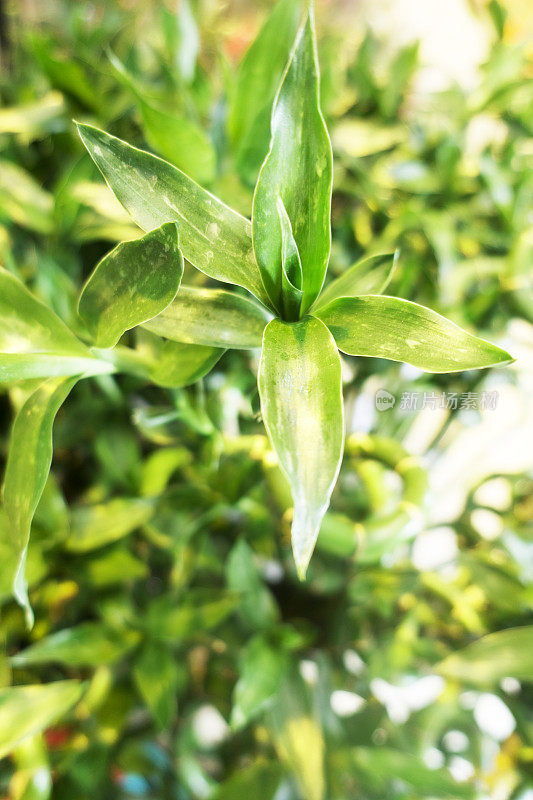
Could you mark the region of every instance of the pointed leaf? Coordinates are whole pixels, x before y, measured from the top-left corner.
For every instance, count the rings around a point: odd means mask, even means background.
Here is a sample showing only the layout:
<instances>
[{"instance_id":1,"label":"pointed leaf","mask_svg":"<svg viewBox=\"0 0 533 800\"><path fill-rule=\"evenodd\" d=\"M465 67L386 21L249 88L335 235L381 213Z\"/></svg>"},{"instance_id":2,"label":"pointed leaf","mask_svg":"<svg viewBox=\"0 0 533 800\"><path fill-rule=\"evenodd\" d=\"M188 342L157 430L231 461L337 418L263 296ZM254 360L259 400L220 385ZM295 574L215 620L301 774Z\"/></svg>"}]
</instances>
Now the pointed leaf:
<instances>
[{"instance_id":1,"label":"pointed leaf","mask_svg":"<svg viewBox=\"0 0 533 800\"><path fill-rule=\"evenodd\" d=\"M185 258L198 269L214 279L245 287L261 300L268 303L260 272L254 260L251 241L251 227L249 221L203 189L185 174L164 160L136 148L94 127L80 124L78 128L82 140L93 159L116 196L139 226L147 232L172 220L179 224L180 248Z\"/></svg>"},{"instance_id":2,"label":"pointed leaf","mask_svg":"<svg viewBox=\"0 0 533 800\"><path fill-rule=\"evenodd\" d=\"M80 342L54 312L34 297L17 278L0 268L0 383L43 377L82 374L99 374L113 371L113 367L94 357L90 350Z\"/></svg>"},{"instance_id":3,"label":"pointed leaf","mask_svg":"<svg viewBox=\"0 0 533 800\"><path fill-rule=\"evenodd\" d=\"M63 717L80 698L84 687L79 681L67 680L44 685L9 687L0 690L0 759L11 753L26 738L46 729L54 722Z\"/></svg>"},{"instance_id":4,"label":"pointed leaf","mask_svg":"<svg viewBox=\"0 0 533 800\"><path fill-rule=\"evenodd\" d=\"M301 261L297 246L294 237L290 220L282 200L278 196L277 207L279 220L281 228L282 245L281 254L282 280L282 310L284 319L295 321L299 319L303 295L303 277Z\"/></svg>"},{"instance_id":5,"label":"pointed leaf","mask_svg":"<svg viewBox=\"0 0 533 800\"><path fill-rule=\"evenodd\" d=\"M322 292L313 307L313 312L317 309L324 307L334 300L343 297L351 297L360 295L379 294L383 292L390 281L397 262L398 251L394 253L388 253L378 254L361 259L328 285L326 289Z\"/></svg>"},{"instance_id":6,"label":"pointed leaf","mask_svg":"<svg viewBox=\"0 0 533 800\"><path fill-rule=\"evenodd\" d=\"M175 341L221 348L255 348L261 346L264 328L271 318L267 311L248 298L224 290L204 289L187 286L182 286L174 301L159 315L147 323L144 327L156 334Z\"/></svg>"},{"instance_id":7,"label":"pointed leaf","mask_svg":"<svg viewBox=\"0 0 533 800\"><path fill-rule=\"evenodd\" d=\"M17 414L13 426L5 474L3 491L4 505L12 531L12 544L16 557L16 573L12 577L15 597L25 607L28 619L32 619L24 576L24 568L32 518L44 488L49 472L52 456L52 427L57 412L76 382L76 378L51 378L43 383L26 401Z\"/></svg>"},{"instance_id":8,"label":"pointed leaf","mask_svg":"<svg viewBox=\"0 0 533 800\"><path fill-rule=\"evenodd\" d=\"M322 286L329 257L331 241L330 218L332 180L332 160L331 145L319 104L319 80L313 19L310 12L300 32L273 108L270 149L259 175L253 202L253 231L254 251L262 272L264 282L272 300L279 309L282 284L282 274L280 256L282 248L282 234L277 207L277 198L281 198L288 215L300 257L303 275L304 312L316 298Z\"/></svg>"},{"instance_id":9,"label":"pointed leaf","mask_svg":"<svg viewBox=\"0 0 533 800\"><path fill-rule=\"evenodd\" d=\"M298 28L301 4L301 0L279 0L245 55L239 67L236 86L231 105L228 122L230 137L237 146L237 161L246 177L257 172L267 152L270 134L269 128L271 107L291 50Z\"/></svg>"},{"instance_id":10,"label":"pointed leaf","mask_svg":"<svg viewBox=\"0 0 533 800\"><path fill-rule=\"evenodd\" d=\"M125 331L153 318L171 303L179 288L183 271L183 258L178 247L178 232L176 223L167 223L136 240L121 243L101 260L84 286L79 302L79 313L93 336L98 347L107 348L114 346Z\"/></svg>"},{"instance_id":11,"label":"pointed leaf","mask_svg":"<svg viewBox=\"0 0 533 800\"><path fill-rule=\"evenodd\" d=\"M176 658L168 647L160 643L148 641L144 646L135 661L133 672L134 679L139 693L150 710L158 726L163 730L171 724L176 714L177 708L176 694L178 683L178 675Z\"/></svg>"},{"instance_id":12,"label":"pointed leaf","mask_svg":"<svg viewBox=\"0 0 533 800\"><path fill-rule=\"evenodd\" d=\"M239 672L239 678L234 689L231 725L237 729L243 727L262 712L277 690L288 664L287 653L277 645L273 646L263 635L256 635L247 644L242 653Z\"/></svg>"},{"instance_id":13,"label":"pointed leaf","mask_svg":"<svg viewBox=\"0 0 533 800\"><path fill-rule=\"evenodd\" d=\"M425 371L442 373L487 367L512 361L512 357L502 349L465 331L454 323L435 312L415 303L395 297L368 295L350 298L340 298L314 312L330 329L340 350L350 355L377 357L408 363Z\"/></svg>"},{"instance_id":14,"label":"pointed leaf","mask_svg":"<svg viewBox=\"0 0 533 800\"><path fill-rule=\"evenodd\" d=\"M524 626L500 631L481 638L464 649L449 656L437 665L436 669L446 677L486 688L493 686L506 677L533 682L533 666L531 655L533 648L533 626Z\"/></svg>"},{"instance_id":15,"label":"pointed leaf","mask_svg":"<svg viewBox=\"0 0 533 800\"><path fill-rule=\"evenodd\" d=\"M46 664L59 664L70 667L97 667L101 665L114 663L139 642L140 635L137 631L127 630L119 632L107 630L101 622L83 622L75 627L61 629L34 643L11 658L11 664L15 667L25 667Z\"/></svg>"},{"instance_id":16,"label":"pointed leaf","mask_svg":"<svg viewBox=\"0 0 533 800\"><path fill-rule=\"evenodd\" d=\"M304 577L340 467L343 444L343 419L340 358L333 339L323 324L313 318L308 317L298 323L287 324L275 319L265 329L258 381L263 417L273 447L291 487L294 504L294 516L292 526L292 544L299 576Z\"/></svg>"},{"instance_id":17,"label":"pointed leaf","mask_svg":"<svg viewBox=\"0 0 533 800\"><path fill-rule=\"evenodd\" d=\"M65 543L66 548L72 552L81 553L102 547L123 538L136 529L144 525L152 516L154 509L152 504L146 500L134 498L120 498L116 497L106 503L94 505L76 507L73 512L71 528L69 537Z\"/></svg>"},{"instance_id":18,"label":"pointed leaf","mask_svg":"<svg viewBox=\"0 0 533 800\"><path fill-rule=\"evenodd\" d=\"M167 159L200 183L209 183L214 179L216 168L216 155L214 147L209 137L200 125L184 115L158 107L148 95L144 88L113 53L109 53L109 58L119 77L135 96L139 107L144 134L149 145ZM178 16L182 16L185 5Z\"/></svg>"}]
</instances>

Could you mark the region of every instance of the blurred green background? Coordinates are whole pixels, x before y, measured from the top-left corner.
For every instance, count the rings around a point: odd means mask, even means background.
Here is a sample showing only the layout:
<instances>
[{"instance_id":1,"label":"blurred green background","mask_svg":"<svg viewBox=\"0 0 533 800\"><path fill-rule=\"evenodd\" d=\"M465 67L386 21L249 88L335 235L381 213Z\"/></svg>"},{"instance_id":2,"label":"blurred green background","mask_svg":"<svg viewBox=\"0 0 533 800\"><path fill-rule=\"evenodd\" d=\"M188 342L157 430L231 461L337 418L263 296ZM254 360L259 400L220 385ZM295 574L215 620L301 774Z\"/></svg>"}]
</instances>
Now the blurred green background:
<instances>
[{"instance_id":1,"label":"blurred green background","mask_svg":"<svg viewBox=\"0 0 533 800\"><path fill-rule=\"evenodd\" d=\"M400 249L390 293L424 303L507 348L518 359L510 368L441 375L375 359L343 358L348 439L342 470L305 584L297 580L289 550L290 498L264 436L255 381L256 359L236 350L225 355L208 378L188 389L163 390L131 377L103 376L77 385L55 421L53 467L33 524L27 571L36 623L30 632L0 570L0 797L15 800L157 799L196 800L409 800L446 797L476 800L533 800L533 416L533 45L533 7L528 0L503 3L459 0L325 0L316 3L323 104L335 154L332 277L363 256ZM248 216L255 179L268 145L268 100L243 90L247 49L275 4L267 2L204 0L174 2L19 0L0 4L0 261L76 331L78 291L99 258L117 242L140 234L109 191L74 133L72 119L91 122L172 162ZM29 388L22 383L0 393L0 469L5 464L11 420ZM0 510L0 556L9 553L7 524ZM272 59L272 95L284 65ZM208 280L190 269L188 283Z\"/></svg>"}]
</instances>

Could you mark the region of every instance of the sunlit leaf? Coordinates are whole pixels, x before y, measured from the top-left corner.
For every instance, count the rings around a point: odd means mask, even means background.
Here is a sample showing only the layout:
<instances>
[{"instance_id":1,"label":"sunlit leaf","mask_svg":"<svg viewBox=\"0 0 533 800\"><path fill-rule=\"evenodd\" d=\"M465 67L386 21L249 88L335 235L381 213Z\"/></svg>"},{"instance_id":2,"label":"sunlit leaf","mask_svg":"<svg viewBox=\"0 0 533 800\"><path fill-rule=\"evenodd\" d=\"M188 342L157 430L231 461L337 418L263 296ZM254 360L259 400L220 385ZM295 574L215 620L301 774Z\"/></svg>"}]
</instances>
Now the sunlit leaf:
<instances>
[{"instance_id":1,"label":"sunlit leaf","mask_svg":"<svg viewBox=\"0 0 533 800\"><path fill-rule=\"evenodd\" d=\"M287 655L278 644L274 646L265 637L258 635L251 639L242 652L240 661L239 678L234 690L231 722L236 729L245 725L253 719L267 706L268 702L276 692L288 663Z\"/></svg>"},{"instance_id":2,"label":"sunlit leaf","mask_svg":"<svg viewBox=\"0 0 533 800\"><path fill-rule=\"evenodd\" d=\"M207 134L201 126L185 115L161 108L147 95L143 88L127 70L117 57L111 54L110 59L117 72L135 96L139 107L143 130L148 144L164 157L174 164L200 183L211 183L215 175L216 165L216 155L214 147Z\"/></svg>"},{"instance_id":3,"label":"sunlit leaf","mask_svg":"<svg viewBox=\"0 0 533 800\"><path fill-rule=\"evenodd\" d=\"M253 256L250 223L169 163L88 125L78 125L80 135L88 151L117 197L140 227L147 231L170 221L178 222L181 250L185 258L208 276L223 282L229 282L246 288L261 300L268 302L260 273Z\"/></svg>"},{"instance_id":4,"label":"sunlit leaf","mask_svg":"<svg viewBox=\"0 0 533 800\"><path fill-rule=\"evenodd\" d=\"M0 164L0 219L5 219L42 234L50 233L53 227L53 197L46 190L42 188L32 176L17 164L1 159Z\"/></svg>"},{"instance_id":5,"label":"sunlit leaf","mask_svg":"<svg viewBox=\"0 0 533 800\"><path fill-rule=\"evenodd\" d=\"M63 717L80 699L84 687L79 681L69 680L41 685L32 685L4 688L0 690L0 758L3 758L10 753L27 738L47 728L50 724Z\"/></svg>"},{"instance_id":6,"label":"sunlit leaf","mask_svg":"<svg viewBox=\"0 0 533 800\"><path fill-rule=\"evenodd\" d=\"M270 124L271 106L297 32L301 5L301 0L279 0L245 55L239 67L236 86L232 99L228 123L230 136L236 147L239 170L247 180L254 180L258 170L267 152L270 134Z\"/></svg>"},{"instance_id":7,"label":"sunlit leaf","mask_svg":"<svg viewBox=\"0 0 533 800\"><path fill-rule=\"evenodd\" d=\"M359 295L381 294L389 283L397 260L397 253L383 253L361 259L330 283L321 294L313 306L313 312L324 307L334 300L343 297L351 297Z\"/></svg>"},{"instance_id":8,"label":"sunlit leaf","mask_svg":"<svg viewBox=\"0 0 533 800\"><path fill-rule=\"evenodd\" d=\"M271 321L265 330L258 381L263 417L273 447L291 487L294 504L294 514L292 526L292 544L299 576L304 577L340 467L344 437L340 361L335 343L325 327L319 320L308 317L298 323L286 324L278 320Z\"/></svg>"},{"instance_id":9,"label":"sunlit leaf","mask_svg":"<svg viewBox=\"0 0 533 800\"><path fill-rule=\"evenodd\" d=\"M436 669L447 677L478 686L487 687L495 686L504 677L513 677L519 680L533 681L533 664L531 658L531 653L533 646L533 626L525 626L496 632L482 638L460 651L452 654L437 665Z\"/></svg>"},{"instance_id":10,"label":"sunlit leaf","mask_svg":"<svg viewBox=\"0 0 533 800\"><path fill-rule=\"evenodd\" d=\"M70 534L65 544L68 550L75 552L86 552L103 546L121 539L146 523L153 514L153 506L149 501L144 499L115 498L106 503L88 506L79 506L73 510Z\"/></svg>"},{"instance_id":11,"label":"sunlit leaf","mask_svg":"<svg viewBox=\"0 0 533 800\"><path fill-rule=\"evenodd\" d=\"M330 216L332 177L332 161L331 146L319 104L319 83L314 26L311 11L300 32L272 111L270 150L259 174L253 201L253 233L254 251L262 272L265 285L275 306L281 308L282 272L280 258L282 247L282 231L278 213L278 197L282 200L289 219L301 262L303 281L303 310L307 309L315 299L322 286L329 257L331 243Z\"/></svg>"},{"instance_id":12,"label":"sunlit leaf","mask_svg":"<svg viewBox=\"0 0 533 800\"><path fill-rule=\"evenodd\" d=\"M169 339L187 343L222 348L255 348L261 346L263 331L271 317L265 309L246 297L223 290L204 289L187 286L182 286L174 301L161 313L144 326L152 332Z\"/></svg>"},{"instance_id":13,"label":"sunlit leaf","mask_svg":"<svg viewBox=\"0 0 533 800\"><path fill-rule=\"evenodd\" d=\"M340 350L350 355L377 357L408 363L423 370L441 373L488 367L513 361L512 356L500 348L463 330L452 322L431 310L412 302L394 297L368 295L350 298L341 298L316 311L316 315L328 326Z\"/></svg>"},{"instance_id":14,"label":"sunlit leaf","mask_svg":"<svg viewBox=\"0 0 533 800\"><path fill-rule=\"evenodd\" d=\"M83 289L79 303L79 313L93 336L97 346L103 348L114 346L125 331L155 317L172 302L179 288L183 271L183 258L178 247L178 231L175 223L168 223L146 234L142 238L120 244L99 262Z\"/></svg>"},{"instance_id":15,"label":"sunlit leaf","mask_svg":"<svg viewBox=\"0 0 533 800\"><path fill-rule=\"evenodd\" d=\"M0 269L0 383L43 377L83 374L97 374L115 371L112 366L94 357L90 350L78 340L52 310L38 300L10 273Z\"/></svg>"},{"instance_id":16,"label":"sunlit leaf","mask_svg":"<svg viewBox=\"0 0 533 800\"><path fill-rule=\"evenodd\" d=\"M142 648L136 661L133 673L134 679L140 694L153 715L158 725L162 729L168 728L175 716L177 708L176 691L178 681L177 664L175 657L169 648L156 642L147 642Z\"/></svg>"},{"instance_id":17,"label":"sunlit leaf","mask_svg":"<svg viewBox=\"0 0 533 800\"><path fill-rule=\"evenodd\" d=\"M3 491L4 507L11 527L12 545L16 560L15 565L16 572L12 577L14 593L17 599L25 608L29 622L33 619L28 599L24 573L25 562L30 533L30 527L33 516L46 482L52 458L52 426L57 413L78 378L51 378L44 382L26 401L16 416L11 435L10 446L5 473Z\"/></svg>"},{"instance_id":18,"label":"sunlit leaf","mask_svg":"<svg viewBox=\"0 0 533 800\"><path fill-rule=\"evenodd\" d=\"M421 760L410 753L386 747L378 746L374 747L358 747L351 752L355 770L362 772L375 792L385 793L392 782L399 779L404 782L419 795L426 797L473 798L475 794L474 789L471 785L457 782L446 768L431 769Z\"/></svg>"},{"instance_id":19,"label":"sunlit leaf","mask_svg":"<svg viewBox=\"0 0 533 800\"><path fill-rule=\"evenodd\" d=\"M25 667L46 664L59 664L71 667L96 667L101 665L114 663L139 642L140 635L133 630L120 632L107 630L103 623L84 622L72 628L64 628L34 643L11 658L11 662L14 667Z\"/></svg>"},{"instance_id":20,"label":"sunlit leaf","mask_svg":"<svg viewBox=\"0 0 533 800\"><path fill-rule=\"evenodd\" d=\"M17 134L28 138L28 139L45 135L56 130L60 130L63 126L61 119L65 112L65 101L62 93L51 91L37 100L0 108L0 133Z\"/></svg>"}]
</instances>

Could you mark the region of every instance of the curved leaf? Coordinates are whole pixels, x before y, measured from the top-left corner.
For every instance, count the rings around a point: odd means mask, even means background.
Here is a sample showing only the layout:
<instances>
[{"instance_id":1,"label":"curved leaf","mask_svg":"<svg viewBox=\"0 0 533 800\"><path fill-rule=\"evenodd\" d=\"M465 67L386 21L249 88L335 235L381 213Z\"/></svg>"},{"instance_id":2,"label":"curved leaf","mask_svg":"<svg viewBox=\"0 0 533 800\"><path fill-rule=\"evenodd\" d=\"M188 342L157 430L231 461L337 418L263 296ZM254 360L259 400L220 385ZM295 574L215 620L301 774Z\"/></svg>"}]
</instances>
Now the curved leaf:
<instances>
[{"instance_id":1,"label":"curved leaf","mask_svg":"<svg viewBox=\"0 0 533 800\"><path fill-rule=\"evenodd\" d=\"M179 288L183 272L183 258L178 247L178 232L176 223L167 223L136 240L121 243L100 261L84 286L79 301L79 313L93 336L98 347L105 348L113 347L125 331L153 318L171 303Z\"/></svg>"},{"instance_id":2,"label":"curved leaf","mask_svg":"<svg viewBox=\"0 0 533 800\"><path fill-rule=\"evenodd\" d=\"M0 383L43 377L113 372L113 367L94 357L89 349L79 341L55 313L32 295L19 280L6 271L0 269Z\"/></svg>"},{"instance_id":3,"label":"curved leaf","mask_svg":"<svg viewBox=\"0 0 533 800\"><path fill-rule=\"evenodd\" d=\"M43 383L26 401L19 411L15 419L12 431L3 487L4 506L12 531L12 544L16 557L16 572L12 577L14 594L20 604L25 608L28 620L32 621L32 614L28 599L24 573L25 562L32 518L44 488L49 471L52 457L52 427L57 412L78 378L51 378Z\"/></svg>"},{"instance_id":4,"label":"curved leaf","mask_svg":"<svg viewBox=\"0 0 533 800\"><path fill-rule=\"evenodd\" d=\"M327 286L318 298L313 307L313 313L317 308L322 308L334 300L343 297L350 297L360 295L381 294L389 283L397 261L398 251L394 253L386 253L369 256L358 261Z\"/></svg>"},{"instance_id":5,"label":"curved leaf","mask_svg":"<svg viewBox=\"0 0 533 800\"><path fill-rule=\"evenodd\" d=\"M224 290L204 289L187 286L182 286L174 301L159 315L143 326L152 332L169 339L186 343L221 348L253 348L261 346L263 331L271 316L261 307L247 298Z\"/></svg>"},{"instance_id":6,"label":"curved leaf","mask_svg":"<svg viewBox=\"0 0 533 800\"><path fill-rule=\"evenodd\" d=\"M237 146L237 162L245 177L249 177L260 168L268 148L270 132L269 128L271 107L284 70L297 32L300 14L301 0L280 0L275 6L245 55L239 67L237 82L230 109L228 123L230 138Z\"/></svg>"},{"instance_id":7,"label":"curved leaf","mask_svg":"<svg viewBox=\"0 0 533 800\"><path fill-rule=\"evenodd\" d=\"M25 667L46 664L59 664L71 667L95 667L116 662L127 652L139 642L140 635L137 631L129 630L107 630L101 622L83 622L75 627L61 629L34 643L11 658L11 664L15 667Z\"/></svg>"},{"instance_id":8,"label":"curved leaf","mask_svg":"<svg viewBox=\"0 0 533 800\"><path fill-rule=\"evenodd\" d=\"M533 663L531 657L533 646L533 626L524 626L500 631L483 637L462 650L452 654L437 665L436 670L446 677L482 687L491 687L507 676L533 682Z\"/></svg>"},{"instance_id":9,"label":"curved leaf","mask_svg":"<svg viewBox=\"0 0 533 800\"><path fill-rule=\"evenodd\" d=\"M253 241L256 258L260 266L267 291L276 307L281 308L282 276L280 255L282 248L282 233L277 207L278 196L282 200L291 224L293 235L300 256L303 276L303 312L307 309L316 298L323 284L331 247L330 214L332 182L332 158L331 145L319 104L319 80L313 19L310 11L301 30L273 107L271 126L272 137L269 151L258 178L253 203Z\"/></svg>"},{"instance_id":10,"label":"curved leaf","mask_svg":"<svg viewBox=\"0 0 533 800\"><path fill-rule=\"evenodd\" d=\"M263 417L273 447L291 487L294 504L294 514L292 526L292 545L299 576L303 579L316 542L320 526L339 472L344 438L340 358L333 339L324 325L316 318L307 317L299 323L287 324L275 319L265 329L258 381Z\"/></svg>"},{"instance_id":11,"label":"curved leaf","mask_svg":"<svg viewBox=\"0 0 533 800\"><path fill-rule=\"evenodd\" d=\"M330 329L340 350L350 355L376 357L408 363L425 371L442 373L487 367L512 361L512 357L504 350L482 339L469 334L454 323L435 312L415 303L395 297L369 295L350 298L340 298L314 312Z\"/></svg>"},{"instance_id":12,"label":"curved leaf","mask_svg":"<svg viewBox=\"0 0 533 800\"><path fill-rule=\"evenodd\" d=\"M78 129L83 142L113 192L135 221L143 230L148 231L170 221L179 223L180 247L185 258L198 269L214 279L235 284L246 288L262 301L268 304L268 299L259 270L253 256L250 223L171 164L145 151L140 150L92 126L79 124Z\"/></svg>"},{"instance_id":13,"label":"curved leaf","mask_svg":"<svg viewBox=\"0 0 533 800\"><path fill-rule=\"evenodd\" d=\"M47 728L54 722L63 717L80 698L84 687L79 681L67 680L43 685L34 685L2 688L0 692L0 759L12 752L27 738Z\"/></svg>"}]
</instances>

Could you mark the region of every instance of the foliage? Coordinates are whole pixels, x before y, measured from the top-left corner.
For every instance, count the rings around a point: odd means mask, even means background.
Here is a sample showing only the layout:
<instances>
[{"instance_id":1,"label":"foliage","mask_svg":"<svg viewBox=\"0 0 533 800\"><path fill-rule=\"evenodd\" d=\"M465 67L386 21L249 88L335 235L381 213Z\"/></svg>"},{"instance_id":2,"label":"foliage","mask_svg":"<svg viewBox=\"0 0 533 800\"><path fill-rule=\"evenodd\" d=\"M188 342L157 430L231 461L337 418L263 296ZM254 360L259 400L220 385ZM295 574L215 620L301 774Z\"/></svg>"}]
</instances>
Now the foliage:
<instances>
[{"instance_id":1,"label":"foliage","mask_svg":"<svg viewBox=\"0 0 533 800\"><path fill-rule=\"evenodd\" d=\"M307 18L284 76L302 9L294 0L281 0L238 68L208 54L215 25L203 9L153 10L154 48L150 53L123 31L120 7L109 7L95 25L70 6L57 26L29 31L12 54L20 68L3 84L1 218L0 374L15 417L10 437L8 403L3 408L4 496L0 522L2 630L7 652L1 666L0 731L0 782L12 798L123 797L393 798L523 796L531 774L529 553L531 493L530 462L483 458L482 433L495 428L489 413L446 407L424 432L420 416L397 405L365 422L362 402L380 390L458 396L519 392L527 371L457 372L507 361L506 347L527 349L528 207L530 176L523 166L530 134L523 54L499 40L476 93L465 101L459 88L434 97L432 119L417 111L402 125L417 67L417 48L406 47L381 74L382 46L370 34L342 61L343 38L332 30L320 42L322 107L337 159L335 173L320 107L312 22ZM472 131L487 116L506 128L501 138L476 151ZM69 121L78 118L83 141L133 222L116 202L83 152ZM290 554L290 526L300 574L304 572L330 498L306 582L300 582ZM453 547L442 563L428 556L439 536ZM32 630L11 598L14 580L17 598L36 614ZM330 251L330 199L333 178L331 273L319 297ZM522 340L509 340L510 316L521 317ZM259 409L290 490L258 420ZM445 486L446 464L455 465L452 488ZM482 330L505 350L470 334ZM442 376L406 370L400 360ZM294 148L298 124L306 149ZM340 352L375 358L346 360Z\"/></svg>"}]
</instances>

